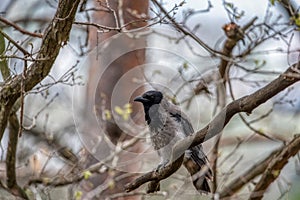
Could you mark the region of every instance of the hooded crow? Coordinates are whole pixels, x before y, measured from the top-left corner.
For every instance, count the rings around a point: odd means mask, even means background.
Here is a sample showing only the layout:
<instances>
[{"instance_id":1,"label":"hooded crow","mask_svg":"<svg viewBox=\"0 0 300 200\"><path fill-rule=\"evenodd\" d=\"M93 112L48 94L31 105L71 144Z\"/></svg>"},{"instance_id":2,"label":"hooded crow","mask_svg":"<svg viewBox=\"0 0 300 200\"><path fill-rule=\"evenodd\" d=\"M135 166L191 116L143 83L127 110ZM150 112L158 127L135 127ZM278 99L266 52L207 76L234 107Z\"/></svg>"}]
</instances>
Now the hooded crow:
<instances>
[{"instance_id":1,"label":"hooded crow","mask_svg":"<svg viewBox=\"0 0 300 200\"><path fill-rule=\"evenodd\" d=\"M157 169L165 166L170 161L172 154L172 149L176 142L194 133L194 130L188 118L184 113L180 111L180 108L167 100L160 91L151 90L146 92L141 96L136 97L134 100L143 104L145 115L145 119L149 127L151 139L154 148L158 153L161 159L161 161ZM193 183L196 189L205 192L210 192L210 188L208 182L208 180L212 178L212 173L208 166L208 161L206 156L203 151L201 143L200 145L190 148L185 151L185 166L193 177Z\"/></svg>"}]
</instances>

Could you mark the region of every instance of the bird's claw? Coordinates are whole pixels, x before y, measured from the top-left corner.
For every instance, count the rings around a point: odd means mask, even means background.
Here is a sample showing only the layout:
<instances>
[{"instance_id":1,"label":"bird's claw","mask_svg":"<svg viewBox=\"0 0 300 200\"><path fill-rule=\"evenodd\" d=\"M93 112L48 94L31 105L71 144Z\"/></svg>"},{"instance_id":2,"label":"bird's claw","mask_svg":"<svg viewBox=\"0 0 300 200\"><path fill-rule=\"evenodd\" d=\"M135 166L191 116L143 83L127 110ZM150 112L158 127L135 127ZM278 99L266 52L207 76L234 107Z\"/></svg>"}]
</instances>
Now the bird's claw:
<instances>
[{"instance_id":1,"label":"bird's claw","mask_svg":"<svg viewBox=\"0 0 300 200\"><path fill-rule=\"evenodd\" d=\"M169 161L169 160L162 162L157 166L155 171L158 172L166 166L167 166L167 165Z\"/></svg>"}]
</instances>

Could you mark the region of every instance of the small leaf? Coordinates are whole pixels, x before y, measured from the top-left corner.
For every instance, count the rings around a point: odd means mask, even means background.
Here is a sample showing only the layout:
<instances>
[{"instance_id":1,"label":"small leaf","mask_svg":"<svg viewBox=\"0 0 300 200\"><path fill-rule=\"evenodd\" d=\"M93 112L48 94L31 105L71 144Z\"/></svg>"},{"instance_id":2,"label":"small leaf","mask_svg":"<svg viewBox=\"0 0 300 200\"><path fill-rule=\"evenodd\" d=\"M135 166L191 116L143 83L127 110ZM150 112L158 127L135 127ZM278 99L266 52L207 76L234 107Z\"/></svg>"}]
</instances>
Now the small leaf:
<instances>
[{"instance_id":1,"label":"small leaf","mask_svg":"<svg viewBox=\"0 0 300 200\"><path fill-rule=\"evenodd\" d=\"M84 179L87 179L85 180L89 179L92 174L90 171L84 171L83 173Z\"/></svg>"},{"instance_id":2,"label":"small leaf","mask_svg":"<svg viewBox=\"0 0 300 200\"><path fill-rule=\"evenodd\" d=\"M28 188L26 188L24 192L25 192L29 199L36 199L34 198L35 196L35 195L33 191Z\"/></svg>"},{"instance_id":3,"label":"small leaf","mask_svg":"<svg viewBox=\"0 0 300 200\"><path fill-rule=\"evenodd\" d=\"M157 74L161 74L163 73L159 70L155 70L152 72L152 76L156 75Z\"/></svg>"},{"instance_id":4,"label":"small leaf","mask_svg":"<svg viewBox=\"0 0 300 200\"><path fill-rule=\"evenodd\" d=\"M43 184L46 185L50 182L50 178L45 177L45 178L42 179Z\"/></svg>"},{"instance_id":5,"label":"small leaf","mask_svg":"<svg viewBox=\"0 0 300 200\"><path fill-rule=\"evenodd\" d=\"M5 44L5 39L3 35L3 34L0 33L0 73L1 73L4 80L8 78L9 78L10 74L10 71L8 66L7 59L3 56L5 56L6 45Z\"/></svg>"},{"instance_id":6,"label":"small leaf","mask_svg":"<svg viewBox=\"0 0 300 200\"><path fill-rule=\"evenodd\" d=\"M125 121L127 121L128 120L130 115L126 113L125 112L122 116Z\"/></svg>"},{"instance_id":7,"label":"small leaf","mask_svg":"<svg viewBox=\"0 0 300 200\"><path fill-rule=\"evenodd\" d=\"M114 189L115 187L115 181L114 180L110 180L108 184L110 189Z\"/></svg>"},{"instance_id":8,"label":"small leaf","mask_svg":"<svg viewBox=\"0 0 300 200\"><path fill-rule=\"evenodd\" d=\"M296 26L300 27L300 13L299 13L294 17L294 21L296 25Z\"/></svg>"},{"instance_id":9,"label":"small leaf","mask_svg":"<svg viewBox=\"0 0 300 200\"><path fill-rule=\"evenodd\" d=\"M122 115L123 115L124 112L123 109L118 106L117 105L114 109L117 114Z\"/></svg>"},{"instance_id":10,"label":"small leaf","mask_svg":"<svg viewBox=\"0 0 300 200\"><path fill-rule=\"evenodd\" d=\"M183 67L186 71L188 68L189 67L187 62L183 63Z\"/></svg>"},{"instance_id":11,"label":"small leaf","mask_svg":"<svg viewBox=\"0 0 300 200\"><path fill-rule=\"evenodd\" d=\"M80 200L82 196L82 192L80 191L76 191L74 195L76 200Z\"/></svg>"},{"instance_id":12,"label":"small leaf","mask_svg":"<svg viewBox=\"0 0 300 200\"><path fill-rule=\"evenodd\" d=\"M0 32L0 55L4 53L5 49L5 41L4 37Z\"/></svg>"},{"instance_id":13,"label":"small leaf","mask_svg":"<svg viewBox=\"0 0 300 200\"><path fill-rule=\"evenodd\" d=\"M127 103L122 107L127 108L131 108L133 106L129 103Z\"/></svg>"},{"instance_id":14,"label":"small leaf","mask_svg":"<svg viewBox=\"0 0 300 200\"><path fill-rule=\"evenodd\" d=\"M105 120L108 120L106 121L111 120L112 116L111 118L111 114L110 110L106 109L104 111L104 116Z\"/></svg>"},{"instance_id":15,"label":"small leaf","mask_svg":"<svg viewBox=\"0 0 300 200\"><path fill-rule=\"evenodd\" d=\"M278 177L280 173L280 170L272 170L272 173L274 177Z\"/></svg>"},{"instance_id":16,"label":"small leaf","mask_svg":"<svg viewBox=\"0 0 300 200\"><path fill-rule=\"evenodd\" d=\"M126 115L127 114L131 114L133 112L132 108L129 108L125 110Z\"/></svg>"},{"instance_id":17,"label":"small leaf","mask_svg":"<svg viewBox=\"0 0 300 200\"><path fill-rule=\"evenodd\" d=\"M233 9L234 7L233 3L226 2L225 5L230 8Z\"/></svg>"},{"instance_id":18,"label":"small leaf","mask_svg":"<svg viewBox=\"0 0 300 200\"><path fill-rule=\"evenodd\" d=\"M132 107L132 105L128 103L129 104L125 104L124 107L124 112L127 114L131 114L133 112Z\"/></svg>"},{"instance_id":19,"label":"small leaf","mask_svg":"<svg viewBox=\"0 0 300 200\"><path fill-rule=\"evenodd\" d=\"M264 134L264 130L261 128L258 130L259 132Z\"/></svg>"}]
</instances>

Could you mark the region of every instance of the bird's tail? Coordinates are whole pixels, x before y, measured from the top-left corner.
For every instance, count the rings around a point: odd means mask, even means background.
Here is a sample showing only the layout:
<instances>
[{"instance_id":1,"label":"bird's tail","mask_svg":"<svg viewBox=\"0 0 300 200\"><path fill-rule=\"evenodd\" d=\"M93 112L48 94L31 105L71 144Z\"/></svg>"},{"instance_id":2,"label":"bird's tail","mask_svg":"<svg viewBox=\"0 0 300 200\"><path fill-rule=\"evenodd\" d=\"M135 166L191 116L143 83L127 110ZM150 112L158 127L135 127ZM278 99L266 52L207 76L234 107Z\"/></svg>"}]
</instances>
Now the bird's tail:
<instances>
[{"instance_id":1,"label":"bird's tail","mask_svg":"<svg viewBox=\"0 0 300 200\"><path fill-rule=\"evenodd\" d=\"M211 180L211 175L206 172L202 172L202 173L206 173L202 175L201 176L201 172L200 172L199 176L198 173L192 174L191 173L193 180L193 184L196 189L201 192L211 192L210 186L209 184L209 180ZM203 170L199 170L201 171Z\"/></svg>"},{"instance_id":2,"label":"bird's tail","mask_svg":"<svg viewBox=\"0 0 300 200\"><path fill-rule=\"evenodd\" d=\"M208 161L207 158L203 152L201 147L196 146L191 149L187 151L185 158L184 165L189 172L192 178L194 187L199 191L202 192L211 192L209 181L212 180L212 172L208 165Z\"/></svg>"}]
</instances>

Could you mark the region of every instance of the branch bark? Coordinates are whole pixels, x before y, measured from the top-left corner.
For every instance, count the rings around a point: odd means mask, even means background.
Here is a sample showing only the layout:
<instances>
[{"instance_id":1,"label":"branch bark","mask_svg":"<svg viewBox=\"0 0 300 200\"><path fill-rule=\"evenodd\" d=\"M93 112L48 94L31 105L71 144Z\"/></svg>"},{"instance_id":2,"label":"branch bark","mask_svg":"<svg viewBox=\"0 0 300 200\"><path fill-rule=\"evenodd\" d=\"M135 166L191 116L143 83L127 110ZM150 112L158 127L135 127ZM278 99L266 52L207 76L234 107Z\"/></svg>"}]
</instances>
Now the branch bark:
<instances>
[{"instance_id":1,"label":"branch bark","mask_svg":"<svg viewBox=\"0 0 300 200\"><path fill-rule=\"evenodd\" d=\"M18 140L19 122L16 113L11 113L9 120L10 127L9 134L9 139L7 152L6 161L7 182L7 186L13 194L22 197L28 200L27 196L17 183L16 170L16 156Z\"/></svg>"},{"instance_id":2,"label":"branch bark","mask_svg":"<svg viewBox=\"0 0 300 200\"><path fill-rule=\"evenodd\" d=\"M25 193L18 184L17 182L16 169L16 156L17 150L19 129L20 127L16 112L19 108L19 105L17 100L13 108L8 120L9 120L10 127L9 132L9 138L7 150L6 161L6 170L7 182L7 186L12 194L25 198L23 199L28 199L26 194ZM10 75L10 71L8 65L7 60L3 60L5 61L0 62L0 71L4 80L5 80L9 79ZM5 43L4 36L0 34L0 54L4 54L5 50Z\"/></svg>"},{"instance_id":3,"label":"branch bark","mask_svg":"<svg viewBox=\"0 0 300 200\"><path fill-rule=\"evenodd\" d=\"M300 68L300 61L290 67L282 74L277 78L262 88L251 94L231 102L206 126L202 129L190 136L180 141L174 146L173 151L173 158L183 155L186 149L198 145L211 138L215 136L223 130L233 116L238 113L243 112L250 113L256 108L260 105L264 103L271 98L291 85L299 81L300 79L298 76L291 76L291 74L295 74ZM128 192L133 190L145 183L154 180L159 181L168 177L172 174L171 171L175 171L179 168L178 163L175 162L163 168L159 173L150 172L138 178L132 183L126 186L126 191Z\"/></svg>"},{"instance_id":4,"label":"branch bark","mask_svg":"<svg viewBox=\"0 0 300 200\"><path fill-rule=\"evenodd\" d=\"M155 171L149 172L143 175L135 180L131 183L127 184L125 187L126 192L129 192L133 190L150 181L151 181L148 187L147 192L148 193L156 192L159 187L159 181L163 180L163 179L167 178L174 173L179 169L183 161L183 157L185 157L182 155L175 161L171 164L166 166L158 171L159 172Z\"/></svg>"},{"instance_id":5,"label":"branch bark","mask_svg":"<svg viewBox=\"0 0 300 200\"><path fill-rule=\"evenodd\" d=\"M34 86L40 82L47 76L51 69L62 46L68 42L70 32L80 0L60 0L58 4L58 8L54 17L48 27L44 32L41 47L35 61L31 65L26 73L26 77L24 80L25 88L25 92L31 90ZM5 82L5 83L0 89L0 142L7 124L8 118L10 111L16 100L20 97L21 91L22 74L19 75Z\"/></svg>"},{"instance_id":6,"label":"branch bark","mask_svg":"<svg viewBox=\"0 0 300 200\"><path fill-rule=\"evenodd\" d=\"M255 92L249 95L240 98L228 104L209 124L199 131L192 135L179 142L173 149L174 153L184 152L184 146L193 147L213 137L222 131L223 129L234 115L241 112L245 112L251 114L252 111L260 105L262 104L291 85L299 81L300 77L296 76L292 76L292 74L296 74L298 69L300 71L300 60L298 63L294 64L288 68L285 72L268 84Z\"/></svg>"},{"instance_id":7,"label":"branch bark","mask_svg":"<svg viewBox=\"0 0 300 200\"><path fill-rule=\"evenodd\" d=\"M252 200L258 200L262 199L266 190L273 181L276 180L284 166L287 164L289 158L293 156L299 152L300 148L300 135L298 135L294 137L294 139L287 145L286 145L284 149L274 156L272 160L270 162L267 169L265 171L253 190L249 199Z\"/></svg>"},{"instance_id":8,"label":"branch bark","mask_svg":"<svg viewBox=\"0 0 300 200\"><path fill-rule=\"evenodd\" d=\"M237 192L246 184L260 174L262 174L268 166L273 157L283 150L283 147L280 148L274 151L269 155L258 163L251 166L252 167L246 170L239 176L235 178L219 192L220 198L221 199L232 196L233 194Z\"/></svg>"}]
</instances>

